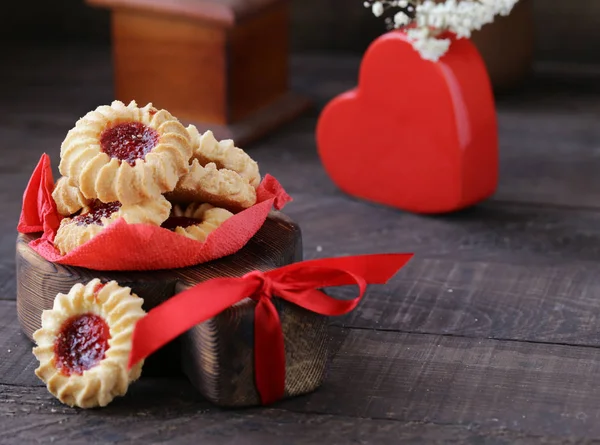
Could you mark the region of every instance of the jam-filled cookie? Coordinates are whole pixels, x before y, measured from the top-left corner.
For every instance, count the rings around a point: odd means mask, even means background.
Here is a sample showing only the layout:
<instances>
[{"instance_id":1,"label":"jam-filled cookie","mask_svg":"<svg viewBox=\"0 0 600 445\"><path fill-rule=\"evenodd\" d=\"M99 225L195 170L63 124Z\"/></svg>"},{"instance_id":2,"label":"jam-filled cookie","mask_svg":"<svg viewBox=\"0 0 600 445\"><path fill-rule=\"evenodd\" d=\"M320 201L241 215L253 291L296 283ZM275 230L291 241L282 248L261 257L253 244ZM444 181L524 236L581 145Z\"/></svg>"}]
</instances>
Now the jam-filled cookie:
<instances>
[{"instance_id":1,"label":"jam-filled cookie","mask_svg":"<svg viewBox=\"0 0 600 445\"><path fill-rule=\"evenodd\" d=\"M261 179L258 164L243 150L235 146L232 139L217 141L210 129L201 135L194 125L189 125L187 129L190 135L193 152L192 158L199 160L200 165L204 166L209 163L215 163L218 168L223 168L237 172L241 177L245 179L255 188L259 186Z\"/></svg>"},{"instance_id":2,"label":"jam-filled cookie","mask_svg":"<svg viewBox=\"0 0 600 445\"><path fill-rule=\"evenodd\" d=\"M89 199L97 199L105 203L118 201L125 205L135 204L173 190L181 176L187 173L192 152L189 134L185 127L166 110L158 110L150 104L140 109L134 101L127 106L119 101L115 101L109 106L101 106L88 113L76 123L75 127L69 131L61 147L61 161L59 167L61 174L70 178L73 185L78 186L84 196Z\"/></svg>"},{"instance_id":3,"label":"jam-filled cookie","mask_svg":"<svg viewBox=\"0 0 600 445\"><path fill-rule=\"evenodd\" d=\"M143 300L126 287L120 287L114 280L103 285L97 278L86 284L75 284L67 295L60 293L55 297L53 308L42 312L42 327L33 334L36 345L32 350L40 365L34 372L46 385L50 393L66 405L84 408L104 407L116 397L125 395L130 383L138 379L141 373L143 361L127 370L133 330L137 321L146 315L142 308Z\"/></svg>"},{"instance_id":4,"label":"jam-filled cookie","mask_svg":"<svg viewBox=\"0 0 600 445\"><path fill-rule=\"evenodd\" d=\"M63 256L90 240L112 223L122 218L129 224L146 224L159 226L168 219L171 211L171 203L160 195L157 199L139 204L123 206L120 202L104 203L96 200L89 206L84 208L79 215L63 219L57 231L54 241L55 246Z\"/></svg>"},{"instance_id":5,"label":"jam-filled cookie","mask_svg":"<svg viewBox=\"0 0 600 445\"><path fill-rule=\"evenodd\" d=\"M215 163L209 163L205 166L201 166L197 159L194 159L187 174L182 177L174 190L164 195L171 201L179 204L198 203L208 203L236 212L252 206L256 203L257 198L255 189L235 171L224 169L218 169Z\"/></svg>"},{"instance_id":6,"label":"jam-filled cookie","mask_svg":"<svg viewBox=\"0 0 600 445\"><path fill-rule=\"evenodd\" d=\"M162 227L173 230L177 233L198 241L203 242L208 236L212 232L216 229L234 214L222 208L218 208L206 203L202 204L196 203L192 203L184 210L178 206L174 206L172 215L168 220L163 223Z\"/></svg>"},{"instance_id":7,"label":"jam-filled cookie","mask_svg":"<svg viewBox=\"0 0 600 445\"><path fill-rule=\"evenodd\" d=\"M90 204L92 200L85 198L77 186L72 185L67 177L61 177L57 182L53 191L52 196L56 204L58 213L63 216L71 216Z\"/></svg>"}]
</instances>

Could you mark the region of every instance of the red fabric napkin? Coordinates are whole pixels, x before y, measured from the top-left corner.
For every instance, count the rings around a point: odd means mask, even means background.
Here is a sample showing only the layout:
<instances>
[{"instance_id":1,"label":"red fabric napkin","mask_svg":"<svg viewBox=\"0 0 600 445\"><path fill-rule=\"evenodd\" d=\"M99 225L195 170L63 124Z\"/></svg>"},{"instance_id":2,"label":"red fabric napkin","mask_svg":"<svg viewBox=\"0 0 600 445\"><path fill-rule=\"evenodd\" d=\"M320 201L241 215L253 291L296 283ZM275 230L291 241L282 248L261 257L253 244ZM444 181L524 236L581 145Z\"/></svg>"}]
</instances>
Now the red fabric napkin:
<instances>
[{"instance_id":1,"label":"red fabric napkin","mask_svg":"<svg viewBox=\"0 0 600 445\"><path fill-rule=\"evenodd\" d=\"M46 238L52 241L62 218L57 212L56 205L51 195L54 187L54 183L50 159L47 154L43 154L29 181L23 197L23 206L17 230L21 233L34 233L43 232Z\"/></svg>"},{"instance_id":2,"label":"red fabric napkin","mask_svg":"<svg viewBox=\"0 0 600 445\"><path fill-rule=\"evenodd\" d=\"M47 154L43 154L28 184L23 197L23 205L18 227L20 233L43 233L42 237L31 242L29 246L45 259L55 263L98 270L154 270L186 267L220 258L237 252L252 238L264 223L272 207L278 210L283 208L291 199L276 179L268 174L264 177L257 191L257 202L254 206L234 215L208 236L205 242L198 242L160 227L140 224L131 225L120 219L115 222L89 241L66 255L62 256L52 243L61 219L51 195L54 185L50 159Z\"/></svg>"}]
</instances>

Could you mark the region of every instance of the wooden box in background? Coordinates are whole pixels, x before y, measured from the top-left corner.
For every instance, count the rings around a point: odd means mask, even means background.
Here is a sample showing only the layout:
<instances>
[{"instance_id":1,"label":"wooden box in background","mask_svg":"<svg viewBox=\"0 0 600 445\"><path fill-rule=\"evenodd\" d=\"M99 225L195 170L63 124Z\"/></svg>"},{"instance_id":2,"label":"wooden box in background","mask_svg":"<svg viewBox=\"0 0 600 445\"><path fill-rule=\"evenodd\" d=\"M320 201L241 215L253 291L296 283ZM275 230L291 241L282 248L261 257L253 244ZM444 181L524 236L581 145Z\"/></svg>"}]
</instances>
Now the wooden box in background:
<instances>
[{"instance_id":1,"label":"wooden box in background","mask_svg":"<svg viewBox=\"0 0 600 445\"><path fill-rule=\"evenodd\" d=\"M288 74L289 41L289 9L287 0L87 0L87 4L110 9L116 99L124 101L136 100L140 104L151 102L157 107L166 109L186 123L194 123L202 132L210 128L219 139L231 138L241 145L253 140L296 116L308 107L307 100L289 91Z\"/></svg>"},{"instance_id":2,"label":"wooden box in background","mask_svg":"<svg viewBox=\"0 0 600 445\"><path fill-rule=\"evenodd\" d=\"M495 19L494 23L485 26L480 30L473 33L472 39L480 52L486 64L492 83L497 90L506 90L519 86L529 75L533 67L535 44L535 38L533 0L520 0L515 6L510 15L506 17L500 16Z\"/></svg>"}]
</instances>

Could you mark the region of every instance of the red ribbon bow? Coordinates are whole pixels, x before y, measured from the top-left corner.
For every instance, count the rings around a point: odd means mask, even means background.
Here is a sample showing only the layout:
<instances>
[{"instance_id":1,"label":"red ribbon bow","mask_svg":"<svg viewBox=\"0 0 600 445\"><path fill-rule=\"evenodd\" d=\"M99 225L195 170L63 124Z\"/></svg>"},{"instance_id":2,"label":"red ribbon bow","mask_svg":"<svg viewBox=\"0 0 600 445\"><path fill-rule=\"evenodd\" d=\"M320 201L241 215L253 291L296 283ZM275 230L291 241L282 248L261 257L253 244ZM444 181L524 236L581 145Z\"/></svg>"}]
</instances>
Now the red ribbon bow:
<instances>
[{"instance_id":1,"label":"red ribbon bow","mask_svg":"<svg viewBox=\"0 0 600 445\"><path fill-rule=\"evenodd\" d=\"M285 361L284 340L279 317L271 298L277 297L319 314L329 316L339 316L351 311L360 303L368 284L384 284L412 258L413 254L378 254L303 261L265 272L253 271L240 278L216 278L201 283L175 296L150 311L135 326L129 360L129 368L191 328L215 316L224 310L246 298L251 298L258 302L255 308L255 338L254 345L256 386L263 404L270 404L282 398L285 390ZM358 285L360 294L352 300L337 300L317 289L345 285Z\"/></svg>"}]
</instances>

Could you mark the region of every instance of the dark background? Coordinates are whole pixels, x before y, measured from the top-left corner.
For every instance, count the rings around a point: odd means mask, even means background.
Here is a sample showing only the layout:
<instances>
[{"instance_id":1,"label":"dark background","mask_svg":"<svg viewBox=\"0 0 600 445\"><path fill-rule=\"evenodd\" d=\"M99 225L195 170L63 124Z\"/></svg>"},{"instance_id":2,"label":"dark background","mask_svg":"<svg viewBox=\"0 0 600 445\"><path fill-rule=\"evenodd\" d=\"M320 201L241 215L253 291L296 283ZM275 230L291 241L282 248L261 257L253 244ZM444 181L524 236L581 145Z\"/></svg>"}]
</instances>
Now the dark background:
<instances>
[{"instance_id":1,"label":"dark background","mask_svg":"<svg viewBox=\"0 0 600 445\"><path fill-rule=\"evenodd\" d=\"M2 4L2 24L0 34L4 43L10 45L11 41L34 40L45 42L57 40L76 42L109 42L109 11L90 8L84 4L84 0L31 0L27 1L7 1ZM375 18L362 6L363 0L291 0L292 18L291 37L293 50L298 51L332 50L358 52L363 51L371 40L385 31L382 21ZM535 56L536 60L550 60L587 63L595 62L600 51L600 0L526 0L533 1L536 45Z\"/></svg>"}]
</instances>

